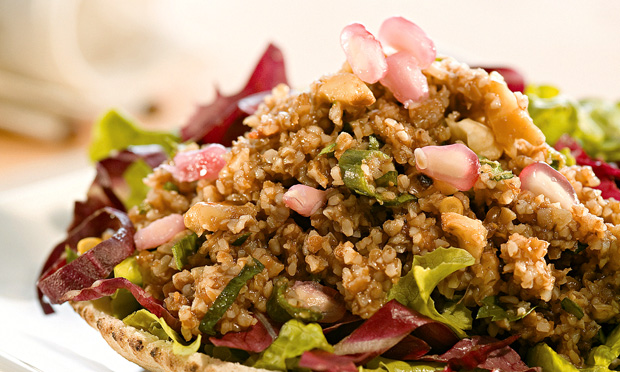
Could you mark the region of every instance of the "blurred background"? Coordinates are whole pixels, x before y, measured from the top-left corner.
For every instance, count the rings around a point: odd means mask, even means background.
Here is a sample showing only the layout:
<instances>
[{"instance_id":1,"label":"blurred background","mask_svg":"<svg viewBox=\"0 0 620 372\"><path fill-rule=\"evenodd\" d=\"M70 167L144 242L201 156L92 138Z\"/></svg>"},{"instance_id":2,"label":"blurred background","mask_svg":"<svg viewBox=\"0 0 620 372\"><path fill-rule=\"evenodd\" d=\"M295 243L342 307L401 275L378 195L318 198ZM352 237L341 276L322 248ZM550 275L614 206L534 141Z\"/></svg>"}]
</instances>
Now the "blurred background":
<instances>
[{"instance_id":1,"label":"blurred background","mask_svg":"<svg viewBox=\"0 0 620 372\"><path fill-rule=\"evenodd\" d=\"M87 166L85 151L92 122L110 107L121 108L153 128L174 128L184 123L196 105L213 99L216 85L225 93L235 92L243 86L257 60L270 41L284 50L289 80L294 87L302 89L321 75L337 70L345 59L339 44L339 32L349 22L363 22L371 32L377 31L383 19L393 15L402 15L417 23L433 38L439 51L473 64L510 66L522 72L529 82L554 84L564 92L579 98L593 96L617 100L620 96L620 48L617 43L620 33L620 2L588 1L543 2L530 0L517 2L461 1L394 1L381 3L368 0L344 1L319 0L302 2L279 0L250 1L150 0L0 0L0 191Z\"/></svg>"}]
</instances>

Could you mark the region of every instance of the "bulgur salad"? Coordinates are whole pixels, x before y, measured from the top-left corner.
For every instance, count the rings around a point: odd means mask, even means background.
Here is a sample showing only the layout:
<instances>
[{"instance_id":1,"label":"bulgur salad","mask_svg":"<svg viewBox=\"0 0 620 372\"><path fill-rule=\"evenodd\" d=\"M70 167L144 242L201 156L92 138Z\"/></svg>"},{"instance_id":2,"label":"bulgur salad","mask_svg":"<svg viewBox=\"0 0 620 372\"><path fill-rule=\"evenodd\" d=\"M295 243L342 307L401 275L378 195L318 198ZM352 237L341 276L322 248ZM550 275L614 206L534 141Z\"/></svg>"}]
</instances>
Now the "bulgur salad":
<instances>
[{"instance_id":1,"label":"bulgur salad","mask_svg":"<svg viewBox=\"0 0 620 372\"><path fill-rule=\"evenodd\" d=\"M145 131L117 110L107 113L95 126L90 154L98 170L86 200L77 203L67 239L56 246L44 265L37 285L44 310L52 311L50 304L68 302L124 356L149 370L237 370L395 371L612 371L620 353L620 204L614 179L620 175L618 169L585 154L580 136L554 138L555 148L546 143L545 134L556 129L549 119L557 107L543 106L558 96L550 87L530 87L526 96L494 69L475 68L436 53L432 40L415 24L399 16L383 22L376 37L361 24L346 25L339 38L347 60L339 71L322 77L301 92L288 88L281 51L270 45L243 91L231 96L218 95L214 103L200 107L179 133Z\"/></svg>"}]
</instances>

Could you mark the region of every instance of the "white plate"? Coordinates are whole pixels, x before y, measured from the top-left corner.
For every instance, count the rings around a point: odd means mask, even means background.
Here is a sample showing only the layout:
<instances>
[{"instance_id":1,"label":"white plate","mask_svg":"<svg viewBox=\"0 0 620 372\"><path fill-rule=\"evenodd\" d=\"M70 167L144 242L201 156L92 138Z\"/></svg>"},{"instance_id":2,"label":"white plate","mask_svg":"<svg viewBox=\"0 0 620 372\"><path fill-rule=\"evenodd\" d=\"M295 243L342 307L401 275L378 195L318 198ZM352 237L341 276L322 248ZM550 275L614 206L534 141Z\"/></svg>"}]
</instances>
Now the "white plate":
<instances>
[{"instance_id":1,"label":"white plate","mask_svg":"<svg viewBox=\"0 0 620 372\"><path fill-rule=\"evenodd\" d=\"M64 232L72 217L73 201L85 194L94 174L92 169L82 169L56 178L48 179L0 194L0 237L1 241L0 280L0 371L26 371L30 370L48 372L82 371L87 372L135 372L144 370L127 361L111 349L94 329L90 328L67 304L55 306L56 314L44 315L37 301L35 285L41 266L54 244L64 239Z\"/></svg>"}]
</instances>

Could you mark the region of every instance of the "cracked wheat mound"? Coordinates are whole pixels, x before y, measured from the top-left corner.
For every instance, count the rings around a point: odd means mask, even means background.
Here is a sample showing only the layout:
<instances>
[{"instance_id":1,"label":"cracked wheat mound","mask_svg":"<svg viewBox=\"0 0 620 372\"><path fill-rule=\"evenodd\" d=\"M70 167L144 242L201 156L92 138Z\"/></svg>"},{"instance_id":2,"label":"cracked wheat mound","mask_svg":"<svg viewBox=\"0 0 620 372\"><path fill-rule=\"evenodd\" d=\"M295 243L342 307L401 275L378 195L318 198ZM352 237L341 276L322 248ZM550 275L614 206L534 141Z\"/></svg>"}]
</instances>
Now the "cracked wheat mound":
<instances>
[{"instance_id":1,"label":"cracked wheat mound","mask_svg":"<svg viewBox=\"0 0 620 372\"><path fill-rule=\"evenodd\" d=\"M515 320L474 319L472 332L502 337L519 332L522 350L544 340L579 366L603 324L618 322L620 310L616 295L620 286L620 253L618 249L620 203L602 199L599 192L591 188L600 182L589 167L566 166L563 157L547 145L527 114L527 97L509 92L499 76L470 68L451 59L441 59L424 72L429 80L430 98L405 110L381 84L365 86L345 67L339 73L321 78L304 93L293 93L285 86L278 86L253 115L245 119L250 131L234 143L218 180L178 183L165 168L159 168L145 181L152 188L143 204L129 213L138 229L169 213L186 213L186 226L206 239L184 270L176 270L169 243L138 255L147 290L182 321L182 334L188 339L199 333L200 321L220 292L253 256L267 268L248 283L216 327L222 333L246 329L256 321L252 312L264 312L277 277L301 280L318 279L338 290L352 313L367 319L386 302L389 289L410 270L414 255L423 255L440 247L460 247L475 257L475 264L450 275L438 285L437 301L459 301L475 313L491 295ZM464 142L482 158L481 174L472 189L462 193L422 175L415 167L414 149L425 146L446 144ZM522 190L518 175L525 166L538 161L554 163L573 186L581 203L568 210L542 196ZM283 204L283 195L290 186L299 183L327 191L325 204L309 217L301 216ZM385 157L366 156L359 164L360 176L368 187L370 197L354 192L345 183L339 161L348 149L383 152ZM561 307L566 297L584 311L580 319ZM199 202L211 202L209 209L191 210ZM378 181L388 173L393 175L390 182ZM174 181L178 191L163 186Z\"/></svg>"}]
</instances>

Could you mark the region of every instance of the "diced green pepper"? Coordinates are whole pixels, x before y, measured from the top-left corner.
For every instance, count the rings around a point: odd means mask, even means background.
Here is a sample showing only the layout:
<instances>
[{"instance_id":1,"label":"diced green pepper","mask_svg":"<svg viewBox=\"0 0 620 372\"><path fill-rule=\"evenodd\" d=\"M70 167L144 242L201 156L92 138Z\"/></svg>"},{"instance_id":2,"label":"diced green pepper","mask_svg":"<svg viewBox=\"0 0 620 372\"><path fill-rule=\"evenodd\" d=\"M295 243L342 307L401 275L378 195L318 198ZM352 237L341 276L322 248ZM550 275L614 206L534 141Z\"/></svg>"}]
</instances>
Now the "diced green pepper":
<instances>
[{"instance_id":1,"label":"diced green pepper","mask_svg":"<svg viewBox=\"0 0 620 372\"><path fill-rule=\"evenodd\" d=\"M397 185L397 181L398 173L395 171L388 171L382 176L378 178L375 182L377 186L383 187L387 187Z\"/></svg>"},{"instance_id":2,"label":"diced green pepper","mask_svg":"<svg viewBox=\"0 0 620 372\"><path fill-rule=\"evenodd\" d=\"M199 326L199 330L203 333L211 336L216 335L215 326L236 299L241 289L247 282L264 269L264 265L259 261L253 257L253 263L247 263L236 277L232 278L213 303L209 308L202 320Z\"/></svg>"},{"instance_id":3,"label":"diced green pepper","mask_svg":"<svg viewBox=\"0 0 620 372\"><path fill-rule=\"evenodd\" d=\"M288 288L288 280L285 278L280 278L274 282L274 287L272 294L267 303L267 312L270 318L278 322L285 322L294 318L306 322L317 322L324 318L322 314L307 308L294 306L289 303L286 297L286 292Z\"/></svg>"},{"instance_id":4,"label":"diced green pepper","mask_svg":"<svg viewBox=\"0 0 620 372\"><path fill-rule=\"evenodd\" d=\"M562 309L573 315L579 319L583 318L584 314L584 312L582 308L577 304L573 301L567 297L566 296L563 300L562 298L561 305Z\"/></svg>"},{"instance_id":5,"label":"diced green pepper","mask_svg":"<svg viewBox=\"0 0 620 372\"><path fill-rule=\"evenodd\" d=\"M408 194L403 194L393 199L387 199L377 193L374 186L369 184L362 168L363 162L374 157L384 160L390 159L388 155L378 150L365 150L347 149L341 156L339 160L339 165L344 184L350 189L358 194L374 198L386 206L396 206L409 201L416 199L415 196ZM388 172L376 181L378 186L389 184L390 180L395 184L397 174Z\"/></svg>"},{"instance_id":6,"label":"diced green pepper","mask_svg":"<svg viewBox=\"0 0 620 372\"><path fill-rule=\"evenodd\" d=\"M198 246L198 237L195 233L191 233L180 240L172 247L172 251L176 266L178 270L182 270L188 263L188 257L192 255L197 252Z\"/></svg>"}]
</instances>

